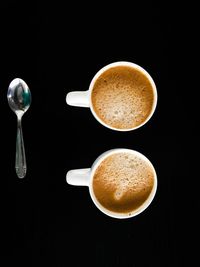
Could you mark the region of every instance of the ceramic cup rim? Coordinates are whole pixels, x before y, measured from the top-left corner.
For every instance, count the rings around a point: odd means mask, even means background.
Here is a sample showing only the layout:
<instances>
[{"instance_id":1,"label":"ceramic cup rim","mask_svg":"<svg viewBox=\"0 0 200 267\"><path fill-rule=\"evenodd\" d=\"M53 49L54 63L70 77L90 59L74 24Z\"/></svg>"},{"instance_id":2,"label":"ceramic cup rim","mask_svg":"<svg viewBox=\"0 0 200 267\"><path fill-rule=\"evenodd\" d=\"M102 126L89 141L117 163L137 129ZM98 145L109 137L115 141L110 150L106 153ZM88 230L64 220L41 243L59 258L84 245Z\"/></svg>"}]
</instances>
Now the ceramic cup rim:
<instances>
[{"instance_id":1,"label":"ceramic cup rim","mask_svg":"<svg viewBox=\"0 0 200 267\"><path fill-rule=\"evenodd\" d=\"M158 96L157 93L157 89L155 83L153 79L150 75L145 69L138 65L138 64L126 61L120 61L112 63L111 63L105 66L98 71L93 78L89 86L89 91L88 89L89 95L89 101L90 109L93 115L96 119L99 122L104 126L110 129L123 132L135 130L141 127L147 123L150 119L154 113L157 105L157 100ZM92 98L92 94L96 80L107 70L113 67L117 67L118 66L128 66L134 69L140 70L146 76L150 82L152 86L154 95L154 99L153 104L151 111L145 120L140 124L138 126L124 129L113 127L107 124L98 116L93 107Z\"/></svg>"},{"instance_id":2,"label":"ceramic cup rim","mask_svg":"<svg viewBox=\"0 0 200 267\"><path fill-rule=\"evenodd\" d=\"M89 192L92 199L97 208L102 212L107 215L114 218L123 219L135 217L137 215L141 213L150 205L154 198L157 190L157 175L154 167L150 160L145 156L141 153L135 150L123 148L115 148L117 149L112 149L105 152L98 157L93 164L91 168L89 184ZM151 192L149 196L141 206L137 209L132 212L124 213L117 213L109 210L100 204L95 196L93 188L93 180L95 172L98 167L102 162L104 159L111 155L119 153L119 152L123 152L130 153L136 155L137 155L146 161L152 169L154 174L154 184Z\"/></svg>"}]
</instances>

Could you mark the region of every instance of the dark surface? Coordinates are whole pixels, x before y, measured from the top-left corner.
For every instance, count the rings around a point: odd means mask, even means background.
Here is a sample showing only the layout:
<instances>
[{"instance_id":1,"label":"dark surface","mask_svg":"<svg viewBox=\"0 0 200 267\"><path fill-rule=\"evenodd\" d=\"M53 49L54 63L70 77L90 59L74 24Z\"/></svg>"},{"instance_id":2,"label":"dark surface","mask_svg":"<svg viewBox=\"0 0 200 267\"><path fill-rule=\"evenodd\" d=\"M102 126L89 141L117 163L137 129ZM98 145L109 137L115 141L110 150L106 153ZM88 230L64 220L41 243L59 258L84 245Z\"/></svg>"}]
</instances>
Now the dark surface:
<instances>
[{"instance_id":1,"label":"dark surface","mask_svg":"<svg viewBox=\"0 0 200 267\"><path fill-rule=\"evenodd\" d=\"M182 202L183 191L191 174L189 164L190 157L186 156L189 149L188 138L195 135L195 128L186 103L188 97L186 89L180 85L180 77L176 70L181 67L179 45L179 36L183 26L175 10L167 5L143 4L130 6L126 3L117 4L111 9L101 3L91 5L91 9L79 5L65 6L57 2L48 5L37 3L23 5L16 1L8 1L1 8L1 35L1 64L2 68L0 86L1 137L0 142L1 151L2 189L6 195L3 202L2 219L4 226L1 231L6 236L3 242L6 254L6 262L2 266L66 266L179 266L184 259L180 247L187 232L179 230L184 221ZM158 191L152 204L143 214L128 220L118 220L107 217L98 210L91 201L87 188L69 186L66 182L66 172L71 169L89 167L100 154L109 149L120 147L135 149L147 156L154 164L158 177ZM72 90L87 90L91 79L100 68L107 64L119 60L131 61L144 67L152 76L157 86L158 94L158 103L156 111L151 120L143 127L135 131L125 133L115 132L101 126L93 117L89 109L68 107L65 101L66 93ZM23 118L23 128L28 170L26 178L22 180L17 179L14 168L16 128L16 117L8 106L6 96L8 86L12 79L18 77L26 81L32 93L32 105ZM183 209L188 209L186 200ZM190 120L190 127L185 127Z\"/></svg>"}]
</instances>

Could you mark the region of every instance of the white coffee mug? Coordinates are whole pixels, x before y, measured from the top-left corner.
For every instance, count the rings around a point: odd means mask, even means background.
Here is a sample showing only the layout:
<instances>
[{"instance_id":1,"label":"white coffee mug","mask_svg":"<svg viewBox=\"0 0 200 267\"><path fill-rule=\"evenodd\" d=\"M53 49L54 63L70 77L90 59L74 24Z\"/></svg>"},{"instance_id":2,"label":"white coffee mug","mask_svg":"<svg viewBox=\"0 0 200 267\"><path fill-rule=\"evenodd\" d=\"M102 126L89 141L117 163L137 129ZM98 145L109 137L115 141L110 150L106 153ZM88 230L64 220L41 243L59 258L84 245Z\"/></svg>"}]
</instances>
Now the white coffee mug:
<instances>
[{"instance_id":1,"label":"white coffee mug","mask_svg":"<svg viewBox=\"0 0 200 267\"><path fill-rule=\"evenodd\" d=\"M156 172L151 162L142 154L134 150L127 149L121 148L117 148L119 149L113 149L105 152L98 157L93 164L91 168L79 169L71 170L67 172L66 179L68 184L78 186L88 186L89 188L89 192L92 199L97 208L105 214L111 217L121 219L130 218L135 216L141 213L142 212L149 206L153 199L156 193L157 187L157 177ZM138 156L148 163L152 170L154 175L153 174L154 180L153 187L148 197L142 204L142 205L132 212L122 213L114 212L110 210L109 210L100 204L96 197L94 193L93 186L93 180L95 172L98 167L105 158L116 153L122 153L120 152L130 153L134 155Z\"/></svg>"},{"instance_id":2,"label":"white coffee mug","mask_svg":"<svg viewBox=\"0 0 200 267\"><path fill-rule=\"evenodd\" d=\"M134 130L142 126L147 123L152 116L156 108L157 102L157 91L156 86L152 78L148 72L140 66L134 63L123 61L118 61L120 62L116 62L109 64L98 71L92 80L87 91L79 91L69 92L66 97L66 101L68 105L82 107L89 107L93 115L96 119L98 121L104 126L113 130L120 131L127 131ZM127 66L140 71L141 72L147 77L152 86L154 98L153 99L153 103L151 111L147 117L143 122L136 126L131 128L122 129L113 127L105 123L98 115L95 111L93 107L92 98L92 92L96 81L100 75L112 67L116 67L118 66Z\"/></svg>"}]
</instances>

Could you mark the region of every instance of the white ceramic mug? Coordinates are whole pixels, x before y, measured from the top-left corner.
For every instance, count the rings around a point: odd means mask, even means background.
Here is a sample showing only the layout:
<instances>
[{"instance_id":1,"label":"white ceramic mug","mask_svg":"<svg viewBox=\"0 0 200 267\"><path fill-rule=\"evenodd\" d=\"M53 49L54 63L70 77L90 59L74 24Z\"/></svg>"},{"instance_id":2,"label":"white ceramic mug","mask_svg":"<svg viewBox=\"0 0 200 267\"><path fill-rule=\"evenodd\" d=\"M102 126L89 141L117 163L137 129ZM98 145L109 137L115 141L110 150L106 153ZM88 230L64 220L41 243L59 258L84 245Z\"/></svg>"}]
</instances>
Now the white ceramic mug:
<instances>
[{"instance_id":1,"label":"white ceramic mug","mask_svg":"<svg viewBox=\"0 0 200 267\"><path fill-rule=\"evenodd\" d=\"M99 70L93 78L91 82L87 91L79 91L69 92L66 97L66 101L68 105L82 107L89 107L93 115L96 119L98 121L104 126L113 130L122 131L128 131L136 129L142 126L147 123L152 116L155 110L157 103L157 91L156 86L152 78L149 73L140 66L134 63L123 61L119 61L121 62L115 62L108 65ZM132 128L126 129L121 129L115 128L107 124L103 121L102 120L95 111L93 107L92 101L92 97L91 97L95 82L102 73L113 67L117 67L118 66L127 66L138 70L144 74L148 79L152 86L153 90L154 98L152 107L151 111L145 120L140 124L139 125Z\"/></svg>"},{"instance_id":2,"label":"white ceramic mug","mask_svg":"<svg viewBox=\"0 0 200 267\"><path fill-rule=\"evenodd\" d=\"M149 206L153 199L156 193L157 187L157 177L156 172L151 162L142 154L134 150L118 148L119 149L113 149L105 152L98 157L93 164L91 168L81 169L71 170L67 172L66 179L68 184L78 186L88 186L89 188L89 192L92 199L97 208L105 214L111 217L116 218L122 219L134 217L142 212ZM111 211L102 206L97 199L94 193L93 186L93 181L94 175L96 170L103 160L109 156L120 152L124 152L133 154L138 156L147 162L152 169L152 170L154 174L154 180L153 187L150 194L146 200L145 200L141 206L132 212L124 213L119 213Z\"/></svg>"}]
</instances>

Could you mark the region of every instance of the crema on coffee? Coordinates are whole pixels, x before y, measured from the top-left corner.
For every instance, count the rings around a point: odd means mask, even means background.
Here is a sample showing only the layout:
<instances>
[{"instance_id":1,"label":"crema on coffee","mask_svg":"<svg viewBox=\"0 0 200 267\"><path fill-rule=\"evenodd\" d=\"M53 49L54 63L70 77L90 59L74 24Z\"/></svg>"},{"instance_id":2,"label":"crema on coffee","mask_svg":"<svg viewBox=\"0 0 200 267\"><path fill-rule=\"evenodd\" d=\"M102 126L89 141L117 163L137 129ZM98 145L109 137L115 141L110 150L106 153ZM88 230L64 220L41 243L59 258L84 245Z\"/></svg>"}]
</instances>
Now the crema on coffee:
<instances>
[{"instance_id":1,"label":"crema on coffee","mask_svg":"<svg viewBox=\"0 0 200 267\"><path fill-rule=\"evenodd\" d=\"M92 101L93 108L98 117L106 124L113 128L120 129L129 129L137 127L145 122L151 112L153 107L154 97L154 93L152 85L147 76L140 70L136 68L128 66L114 66L104 71L97 79L94 84L91 97Z\"/></svg>"},{"instance_id":2,"label":"crema on coffee","mask_svg":"<svg viewBox=\"0 0 200 267\"><path fill-rule=\"evenodd\" d=\"M94 174L93 181L93 188L94 194L98 202L105 208L110 211L117 213L130 213L136 211L148 198L153 188L154 184L154 177L155 175L154 170L150 163L138 154L134 154L126 152L118 152L120 153L115 153L108 156L103 160L97 168Z\"/></svg>"}]
</instances>

